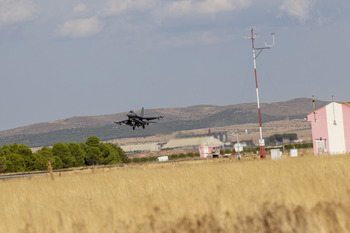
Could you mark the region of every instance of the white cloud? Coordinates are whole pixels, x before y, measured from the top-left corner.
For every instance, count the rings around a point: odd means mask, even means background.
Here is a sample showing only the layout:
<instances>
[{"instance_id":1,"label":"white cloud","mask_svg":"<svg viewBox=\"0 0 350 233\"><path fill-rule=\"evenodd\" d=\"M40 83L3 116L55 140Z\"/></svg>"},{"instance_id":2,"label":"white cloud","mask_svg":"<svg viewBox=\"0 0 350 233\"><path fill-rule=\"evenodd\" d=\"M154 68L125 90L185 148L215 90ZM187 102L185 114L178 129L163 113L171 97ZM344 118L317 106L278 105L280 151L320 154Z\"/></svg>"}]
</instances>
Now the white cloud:
<instances>
[{"instance_id":1,"label":"white cloud","mask_svg":"<svg viewBox=\"0 0 350 233\"><path fill-rule=\"evenodd\" d=\"M170 37L164 37L164 35L158 35L154 37L148 41L148 47L164 47L171 48L184 47L196 45L201 44L215 44L223 42L232 41L233 35L224 31L194 31L196 32L191 32L184 34L180 34L174 35Z\"/></svg>"},{"instance_id":2,"label":"white cloud","mask_svg":"<svg viewBox=\"0 0 350 233\"><path fill-rule=\"evenodd\" d=\"M284 1L280 7L281 10L287 12L288 15L296 18L301 22L303 23L304 22L309 18L309 14L311 9L314 4L314 0L284 0Z\"/></svg>"},{"instance_id":3,"label":"white cloud","mask_svg":"<svg viewBox=\"0 0 350 233\"><path fill-rule=\"evenodd\" d=\"M72 10L77 13L85 12L87 8L88 7L84 4L79 4Z\"/></svg>"},{"instance_id":4,"label":"white cloud","mask_svg":"<svg viewBox=\"0 0 350 233\"><path fill-rule=\"evenodd\" d=\"M150 10L150 9L154 8L158 1L162 2L159 0L136 0L138 1L132 0L108 0L108 1L104 10L104 15L119 15L123 13L127 12L131 10L142 11Z\"/></svg>"},{"instance_id":5,"label":"white cloud","mask_svg":"<svg viewBox=\"0 0 350 233\"><path fill-rule=\"evenodd\" d=\"M33 1L29 0L0 0L0 26L2 25L19 23L29 21L33 19L34 19L38 12L38 10L36 6Z\"/></svg>"},{"instance_id":6,"label":"white cloud","mask_svg":"<svg viewBox=\"0 0 350 233\"><path fill-rule=\"evenodd\" d=\"M232 11L242 9L247 7L251 5L251 1L247 0L205 0L207 1L195 3L195 7L197 8L198 6L198 11L201 13L209 13L209 14L227 11Z\"/></svg>"},{"instance_id":7,"label":"white cloud","mask_svg":"<svg viewBox=\"0 0 350 233\"><path fill-rule=\"evenodd\" d=\"M181 16L187 14L210 14L241 9L250 6L253 0L204 0L206 1L198 0L185 0L175 1L153 0L108 0L104 12L105 15L118 15L132 11L151 11L156 12L155 14L164 18L171 17L176 17Z\"/></svg>"},{"instance_id":8,"label":"white cloud","mask_svg":"<svg viewBox=\"0 0 350 233\"><path fill-rule=\"evenodd\" d=\"M195 0L182 0L180 1L173 1L162 6L154 11L154 13L157 17L162 19L167 18L173 18L180 17L186 15L210 14L214 14L222 12L234 11L246 8L252 5L252 0L207 0L203 1Z\"/></svg>"},{"instance_id":9,"label":"white cloud","mask_svg":"<svg viewBox=\"0 0 350 233\"><path fill-rule=\"evenodd\" d=\"M164 9L160 9L160 11L164 17L177 17L186 14L190 13L194 7L193 4L194 3L190 0L184 0L182 1L178 1L171 3L164 7Z\"/></svg>"},{"instance_id":10,"label":"white cloud","mask_svg":"<svg viewBox=\"0 0 350 233\"><path fill-rule=\"evenodd\" d=\"M83 37L91 36L96 34L100 32L103 28L103 26L101 22L95 17L91 17L91 18L72 20L66 22L59 26L57 30L56 31L57 35L64 37L76 38Z\"/></svg>"}]
</instances>

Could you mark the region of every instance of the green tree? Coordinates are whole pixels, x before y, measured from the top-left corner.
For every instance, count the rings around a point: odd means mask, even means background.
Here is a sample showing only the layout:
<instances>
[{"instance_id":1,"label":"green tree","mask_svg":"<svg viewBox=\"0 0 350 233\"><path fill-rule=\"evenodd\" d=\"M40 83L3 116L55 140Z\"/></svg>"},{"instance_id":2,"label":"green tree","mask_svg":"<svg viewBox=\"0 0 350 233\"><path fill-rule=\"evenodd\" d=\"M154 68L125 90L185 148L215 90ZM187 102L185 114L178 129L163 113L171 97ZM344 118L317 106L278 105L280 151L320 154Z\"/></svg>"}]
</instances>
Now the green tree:
<instances>
[{"instance_id":1,"label":"green tree","mask_svg":"<svg viewBox=\"0 0 350 233\"><path fill-rule=\"evenodd\" d=\"M97 147L91 147L86 150L86 161L87 165L94 165L101 164L102 156L100 149Z\"/></svg>"},{"instance_id":2,"label":"green tree","mask_svg":"<svg viewBox=\"0 0 350 233\"><path fill-rule=\"evenodd\" d=\"M101 151L102 159L102 164L113 164L117 163L117 153L111 145L112 144L106 143L101 143L99 147L100 151Z\"/></svg>"},{"instance_id":3,"label":"green tree","mask_svg":"<svg viewBox=\"0 0 350 233\"><path fill-rule=\"evenodd\" d=\"M0 173L5 171L6 169L6 160L5 156L1 156L0 159Z\"/></svg>"},{"instance_id":4,"label":"green tree","mask_svg":"<svg viewBox=\"0 0 350 233\"><path fill-rule=\"evenodd\" d=\"M6 156L6 171L9 172L22 172L26 170L26 167L24 159L21 155L15 153L11 153Z\"/></svg>"},{"instance_id":5,"label":"green tree","mask_svg":"<svg viewBox=\"0 0 350 233\"><path fill-rule=\"evenodd\" d=\"M47 148L49 147L45 146L38 150L37 154L38 154L44 158L45 158L46 161L50 161L53 168L54 169L61 169L65 166L64 165L60 157L56 155L55 157L53 154L52 148ZM42 162L39 163L44 162L40 160L42 159L38 159ZM47 163L46 166L47 168ZM37 165L40 166L42 165Z\"/></svg>"},{"instance_id":6,"label":"green tree","mask_svg":"<svg viewBox=\"0 0 350 233\"><path fill-rule=\"evenodd\" d=\"M52 165L53 169L60 169L64 168L65 165L64 164L59 156L53 156L53 160Z\"/></svg>"},{"instance_id":7,"label":"green tree","mask_svg":"<svg viewBox=\"0 0 350 233\"><path fill-rule=\"evenodd\" d=\"M88 146L86 143L82 142L80 142L79 145L82 150L85 151L87 150Z\"/></svg>"},{"instance_id":8,"label":"green tree","mask_svg":"<svg viewBox=\"0 0 350 233\"><path fill-rule=\"evenodd\" d=\"M13 144L9 146L10 153L15 153L19 154L19 145L16 143Z\"/></svg>"},{"instance_id":9,"label":"green tree","mask_svg":"<svg viewBox=\"0 0 350 233\"><path fill-rule=\"evenodd\" d=\"M129 163L131 161L124 151L123 152L122 148L114 144L111 144L111 146L115 149L113 150L117 151L117 162L120 163Z\"/></svg>"},{"instance_id":10,"label":"green tree","mask_svg":"<svg viewBox=\"0 0 350 233\"><path fill-rule=\"evenodd\" d=\"M21 144L19 145L18 145L17 149L19 154L23 156L24 158L24 156L28 156L32 155L32 151L27 145Z\"/></svg>"},{"instance_id":11,"label":"green tree","mask_svg":"<svg viewBox=\"0 0 350 233\"><path fill-rule=\"evenodd\" d=\"M31 171L35 170L35 159L36 159L31 150L27 145L22 144L18 145L16 143L10 146L12 149L11 148L12 153L16 153L20 155L24 159L26 166L26 171Z\"/></svg>"},{"instance_id":12,"label":"green tree","mask_svg":"<svg viewBox=\"0 0 350 233\"><path fill-rule=\"evenodd\" d=\"M47 147L48 146L46 146L42 147L39 151L38 149L37 153L38 154L44 157L44 158L52 163L53 163L54 159L53 156L54 158L52 151L52 149Z\"/></svg>"},{"instance_id":13,"label":"green tree","mask_svg":"<svg viewBox=\"0 0 350 233\"><path fill-rule=\"evenodd\" d=\"M37 152L34 157L35 157L35 159L33 169L34 170L38 171L47 170L48 168L47 163L48 165L48 160L43 156L41 154L37 154Z\"/></svg>"},{"instance_id":14,"label":"green tree","mask_svg":"<svg viewBox=\"0 0 350 233\"><path fill-rule=\"evenodd\" d=\"M3 145L3 146L0 151L0 155L3 156L7 156L10 152L10 147L7 145Z\"/></svg>"},{"instance_id":15,"label":"green tree","mask_svg":"<svg viewBox=\"0 0 350 233\"><path fill-rule=\"evenodd\" d=\"M299 139L298 138L296 133L291 133L289 134L285 134L285 136L284 137L291 141Z\"/></svg>"},{"instance_id":16,"label":"green tree","mask_svg":"<svg viewBox=\"0 0 350 233\"><path fill-rule=\"evenodd\" d=\"M75 159L71 154L71 153L67 144L64 144L60 142L58 142L53 145L52 151L53 155L59 157L63 163L63 168L66 168L73 167L75 163Z\"/></svg>"},{"instance_id":17,"label":"green tree","mask_svg":"<svg viewBox=\"0 0 350 233\"><path fill-rule=\"evenodd\" d=\"M84 151L78 143L69 143L68 146L69 149L71 154L75 159L75 163L74 164L75 167L83 166L85 163L85 153Z\"/></svg>"},{"instance_id":18,"label":"green tree","mask_svg":"<svg viewBox=\"0 0 350 233\"><path fill-rule=\"evenodd\" d=\"M96 136L91 136L87 139L86 144L88 147L99 147L100 141L100 139Z\"/></svg>"},{"instance_id":19,"label":"green tree","mask_svg":"<svg viewBox=\"0 0 350 233\"><path fill-rule=\"evenodd\" d=\"M26 171L32 171L36 170L36 165L35 167L36 160L36 156L35 154L32 154L28 155L21 155L24 160L26 167Z\"/></svg>"}]
</instances>

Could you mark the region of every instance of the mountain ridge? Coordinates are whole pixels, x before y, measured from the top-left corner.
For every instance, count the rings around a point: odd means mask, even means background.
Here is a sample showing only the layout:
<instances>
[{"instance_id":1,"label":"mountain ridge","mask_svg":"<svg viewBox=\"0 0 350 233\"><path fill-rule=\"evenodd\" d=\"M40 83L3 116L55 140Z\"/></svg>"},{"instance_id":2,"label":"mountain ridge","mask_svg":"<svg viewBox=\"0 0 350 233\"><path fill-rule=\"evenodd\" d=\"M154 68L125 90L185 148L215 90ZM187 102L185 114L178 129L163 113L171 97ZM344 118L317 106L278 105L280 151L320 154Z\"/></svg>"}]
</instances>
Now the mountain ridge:
<instances>
[{"instance_id":1,"label":"mountain ridge","mask_svg":"<svg viewBox=\"0 0 350 233\"><path fill-rule=\"evenodd\" d=\"M187 107L179 108L146 109L145 116L162 115L166 116L158 124L154 124L141 131L138 129L134 131L126 126L119 126L116 130L113 122L126 119L126 113L118 113L105 115L73 117L49 122L45 122L26 126L8 130L0 131L0 144L24 143L30 146L36 146L51 145L56 142L76 142L85 141L88 136L94 135L100 137L101 140L107 140L128 137L151 136L157 134L169 134L176 131L212 127L220 127L228 125L251 123L256 123L258 119L256 103L245 103L225 106L209 105L196 105ZM312 111L312 100L305 98L296 98L289 101L268 103L261 103L262 117L262 122L267 122L285 119L302 119ZM316 109L323 107L330 102L316 100Z\"/></svg>"}]
</instances>

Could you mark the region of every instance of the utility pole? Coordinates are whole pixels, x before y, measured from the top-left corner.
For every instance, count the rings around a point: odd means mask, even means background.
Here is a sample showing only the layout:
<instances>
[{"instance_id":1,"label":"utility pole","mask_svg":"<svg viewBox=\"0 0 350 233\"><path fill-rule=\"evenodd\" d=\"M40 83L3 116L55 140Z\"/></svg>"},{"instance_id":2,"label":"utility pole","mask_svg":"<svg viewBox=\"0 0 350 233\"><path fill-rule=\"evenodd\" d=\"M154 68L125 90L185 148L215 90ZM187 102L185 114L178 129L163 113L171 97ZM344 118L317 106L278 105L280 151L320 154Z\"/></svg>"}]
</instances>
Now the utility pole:
<instances>
[{"instance_id":1,"label":"utility pole","mask_svg":"<svg viewBox=\"0 0 350 233\"><path fill-rule=\"evenodd\" d=\"M240 162L241 155L240 154L240 149L239 138L239 134L238 133L236 134L237 138L237 157Z\"/></svg>"},{"instance_id":2,"label":"utility pole","mask_svg":"<svg viewBox=\"0 0 350 233\"><path fill-rule=\"evenodd\" d=\"M258 38L259 36L259 34L254 34L253 32L253 28L251 28L251 36L245 36L246 39L250 39L252 42L252 50L254 66L255 81L256 87L257 105L258 109L259 121L259 128L260 136L259 141L260 153L260 157L261 159L265 159L266 158L265 151L265 144L262 133L262 126L261 119L260 104L258 88L257 74L256 63L256 59L264 49L271 49L274 44L274 33L271 33L273 42L272 43L271 45L267 45L266 41L265 43L265 47L257 48L255 48L254 44L254 40ZM259 51L257 55L256 56L256 51Z\"/></svg>"},{"instance_id":3,"label":"utility pole","mask_svg":"<svg viewBox=\"0 0 350 233\"><path fill-rule=\"evenodd\" d=\"M233 133L229 135L234 136L236 136L236 140L237 142L236 144L237 148L236 146L237 150L237 157L239 162L241 157L240 150L239 135L240 134L237 130L237 133ZM246 129L243 134L240 135L247 135L248 133L247 129ZM243 146L242 147L243 149Z\"/></svg>"}]
</instances>

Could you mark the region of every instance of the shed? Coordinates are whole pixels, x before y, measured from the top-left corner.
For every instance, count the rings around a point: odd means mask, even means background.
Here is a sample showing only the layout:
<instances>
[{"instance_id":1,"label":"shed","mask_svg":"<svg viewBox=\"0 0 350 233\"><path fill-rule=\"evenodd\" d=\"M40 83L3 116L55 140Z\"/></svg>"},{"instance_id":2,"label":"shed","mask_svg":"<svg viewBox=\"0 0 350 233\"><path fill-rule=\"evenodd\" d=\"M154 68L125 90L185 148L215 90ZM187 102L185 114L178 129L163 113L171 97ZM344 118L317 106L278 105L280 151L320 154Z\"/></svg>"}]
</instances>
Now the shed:
<instances>
[{"instance_id":1,"label":"shed","mask_svg":"<svg viewBox=\"0 0 350 233\"><path fill-rule=\"evenodd\" d=\"M313 147L315 155L327 152L331 154L339 154L350 153L350 102L331 102L331 103L311 113L307 116L307 120L311 122L312 132Z\"/></svg>"},{"instance_id":2,"label":"shed","mask_svg":"<svg viewBox=\"0 0 350 233\"><path fill-rule=\"evenodd\" d=\"M168 156L160 156L162 157L158 157L157 160L159 162L165 162L169 160Z\"/></svg>"}]
</instances>

